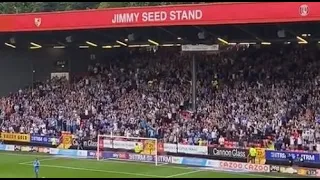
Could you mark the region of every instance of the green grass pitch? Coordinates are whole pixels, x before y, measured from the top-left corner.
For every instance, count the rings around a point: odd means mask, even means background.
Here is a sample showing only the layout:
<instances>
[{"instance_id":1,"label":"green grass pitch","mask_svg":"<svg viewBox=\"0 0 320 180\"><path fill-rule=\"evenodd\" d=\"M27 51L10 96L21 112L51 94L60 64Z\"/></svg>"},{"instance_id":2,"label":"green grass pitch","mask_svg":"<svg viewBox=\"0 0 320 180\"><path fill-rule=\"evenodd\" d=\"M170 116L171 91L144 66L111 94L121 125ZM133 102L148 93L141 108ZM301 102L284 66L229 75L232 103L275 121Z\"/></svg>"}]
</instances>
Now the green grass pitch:
<instances>
[{"instance_id":1,"label":"green grass pitch","mask_svg":"<svg viewBox=\"0 0 320 180\"><path fill-rule=\"evenodd\" d=\"M150 163L145 163L107 160L99 161L92 159L79 159L58 157L41 154L17 152L0 152L0 157L1 161L0 166L0 178L30 178L35 177L32 166L32 162L37 156L41 163L39 176L42 178L89 178L93 177L98 178L269 178L267 177L276 178L284 177L283 174L251 174L245 173L227 172L208 170L192 167L187 167L168 165L162 165L156 166Z\"/></svg>"}]
</instances>

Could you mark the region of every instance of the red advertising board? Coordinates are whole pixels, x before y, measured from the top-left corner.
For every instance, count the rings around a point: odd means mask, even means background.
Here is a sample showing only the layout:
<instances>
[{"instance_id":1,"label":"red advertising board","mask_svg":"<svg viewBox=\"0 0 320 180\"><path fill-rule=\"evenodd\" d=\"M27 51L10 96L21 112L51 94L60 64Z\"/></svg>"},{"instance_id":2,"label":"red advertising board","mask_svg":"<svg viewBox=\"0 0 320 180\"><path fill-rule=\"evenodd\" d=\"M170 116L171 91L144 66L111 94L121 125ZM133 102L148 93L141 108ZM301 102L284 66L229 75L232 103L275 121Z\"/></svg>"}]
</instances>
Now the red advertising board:
<instances>
[{"instance_id":1,"label":"red advertising board","mask_svg":"<svg viewBox=\"0 0 320 180\"><path fill-rule=\"evenodd\" d=\"M245 163L238 162L224 161L220 161L220 166L219 168L227 170L243 171L252 172L270 172L270 166L268 165L255 164Z\"/></svg>"},{"instance_id":2,"label":"red advertising board","mask_svg":"<svg viewBox=\"0 0 320 180\"><path fill-rule=\"evenodd\" d=\"M119 159L127 159L127 155L128 157L127 153L118 153L119 157Z\"/></svg>"},{"instance_id":3,"label":"red advertising board","mask_svg":"<svg viewBox=\"0 0 320 180\"><path fill-rule=\"evenodd\" d=\"M209 4L186 5L170 6L127 8L108 9L98 10L75 11L65 12L41 13L6 15L0 15L0 32L25 31L65 30L80 29L106 28L125 27L171 26L182 25L204 25L227 24L254 23L288 22L309 21L318 21L320 18L320 2L251 2L249 3L231 3Z\"/></svg>"}]
</instances>

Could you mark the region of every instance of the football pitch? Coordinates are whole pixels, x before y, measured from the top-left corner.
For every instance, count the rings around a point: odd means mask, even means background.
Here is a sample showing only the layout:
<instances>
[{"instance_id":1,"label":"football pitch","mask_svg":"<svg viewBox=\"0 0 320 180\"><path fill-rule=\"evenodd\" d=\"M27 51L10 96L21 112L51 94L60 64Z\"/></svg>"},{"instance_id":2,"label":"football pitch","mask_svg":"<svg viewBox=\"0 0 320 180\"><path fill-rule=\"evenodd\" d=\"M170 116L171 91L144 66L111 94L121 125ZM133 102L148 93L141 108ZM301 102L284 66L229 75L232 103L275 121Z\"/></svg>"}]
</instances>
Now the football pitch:
<instances>
[{"instance_id":1,"label":"football pitch","mask_svg":"<svg viewBox=\"0 0 320 180\"><path fill-rule=\"evenodd\" d=\"M41 162L39 178L284 178L283 174L275 174L271 173L265 174L256 174L237 172L228 172L216 171L192 167L187 167L162 164L155 166L154 164L146 163L119 161L109 160L99 161L92 159L81 159L57 157L48 155L41 154L18 152L20 153L4 152L0 152L0 157L1 161L0 166L0 178L31 178L35 177L33 170L32 162L37 157Z\"/></svg>"}]
</instances>

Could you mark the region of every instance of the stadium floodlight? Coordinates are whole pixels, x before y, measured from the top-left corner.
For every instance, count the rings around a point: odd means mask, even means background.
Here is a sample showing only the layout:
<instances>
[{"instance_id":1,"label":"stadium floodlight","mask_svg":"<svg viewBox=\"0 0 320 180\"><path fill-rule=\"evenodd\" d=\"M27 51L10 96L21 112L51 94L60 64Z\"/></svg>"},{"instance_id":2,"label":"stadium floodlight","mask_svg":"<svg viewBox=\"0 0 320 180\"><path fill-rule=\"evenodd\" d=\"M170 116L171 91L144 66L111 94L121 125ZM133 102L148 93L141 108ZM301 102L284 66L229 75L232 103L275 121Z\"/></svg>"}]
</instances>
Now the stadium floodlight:
<instances>
[{"instance_id":1,"label":"stadium floodlight","mask_svg":"<svg viewBox=\"0 0 320 180\"><path fill-rule=\"evenodd\" d=\"M66 47L64 46L55 46L52 48L57 49L62 49Z\"/></svg>"},{"instance_id":2,"label":"stadium floodlight","mask_svg":"<svg viewBox=\"0 0 320 180\"><path fill-rule=\"evenodd\" d=\"M269 42L261 42L262 45L271 45L271 43Z\"/></svg>"},{"instance_id":3,"label":"stadium floodlight","mask_svg":"<svg viewBox=\"0 0 320 180\"><path fill-rule=\"evenodd\" d=\"M42 47L37 47L34 46L30 47L30 49L40 49Z\"/></svg>"},{"instance_id":4,"label":"stadium floodlight","mask_svg":"<svg viewBox=\"0 0 320 180\"><path fill-rule=\"evenodd\" d=\"M106 45L101 47L104 49L111 49L113 47L110 45Z\"/></svg>"},{"instance_id":5,"label":"stadium floodlight","mask_svg":"<svg viewBox=\"0 0 320 180\"><path fill-rule=\"evenodd\" d=\"M111 135L98 135L97 148L96 159L99 160L108 159L129 160L134 160L152 163L155 163L156 167L158 164L158 140L155 138L130 137L126 136L115 136ZM129 150L134 150L134 153L132 153L136 158L128 158L128 157L130 153L124 153ZM115 153L110 156L110 152L107 152L106 149L118 149ZM143 160L139 157L141 156L145 156L152 157L152 158L143 159ZM123 152L119 151L118 150L123 150Z\"/></svg>"},{"instance_id":6,"label":"stadium floodlight","mask_svg":"<svg viewBox=\"0 0 320 180\"><path fill-rule=\"evenodd\" d=\"M36 43L32 42L29 43L34 47L30 47L30 49L35 49L43 47L42 46Z\"/></svg>"},{"instance_id":7,"label":"stadium floodlight","mask_svg":"<svg viewBox=\"0 0 320 180\"><path fill-rule=\"evenodd\" d=\"M309 42L299 36L295 37L299 40L301 41L297 43L301 44L307 44Z\"/></svg>"},{"instance_id":8,"label":"stadium floodlight","mask_svg":"<svg viewBox=\"0 0 320 180\"><path fill-rule=\"evenodd\" d=\"M86 44L96 47L98 46L98 45L89 41L86 41Z\"/></svg>"},{"instance_id":9,"label":"stadium floodlight","mask_svg":"<svg viewBox=\"0 0 320 180\"><path fill-rule=\"evenodd\" d=\"M127 46L127 44L121 41L117 40L116 42L121 45L126 46Z\"/></svg>"},{"instance_id":10,"label":"stadium floodlight","mask_svg":"<svg viewBox=\"0 0 320 180\"><path fill-rule=\"evenodd\" d=\"M180 44L163 44L159 46L167 47L180 46L182 45Z\"/></svg>"},{"instance_id":11,"label":"stadium floodlight","mask_svg":"<svg viewBox=\"0 0 320 180\"><path fill-rule=\"evenodd\" d=\"M16 48L16 46L9 43L5 43L5 45L11 47L12 48Z\"/></svg>"},{"instance_id":12,"label":"stadium floodlight","mask_svg":"<svg viewBox=\"0 0 320 180\"><path fill-rule=\"evenodd\" d=\"M159 46L159 43L156 42L150 39L148 39L148 42L157 46Z\"/></svg>"},{"instance_id":13,"label":"stadium floodlight","mask_svg":"<svg viewBox=\"0 0 320 180\"><path fill-rule=\"evenodd\" d=\"M312 35L310 34L303 34L300 36L306 37L310 37Z\"/></svg>"},{"instance_id":14,"label":"stadium floodlight","mask_svg":"<svg viewBox=\"0 0 320 180\"><path fill-rule=\"evenodd\" d=\"M119 48L122 46L120 45L114 44L116 45L105 45L101 47L104 49L108 49L115 48Z\"/></svg>"},{"instance_id":15,"label":"stadium floodlight","mask_svg":"<svg viewBox=\"0 0 320 180\"><path fill-rule=\"evenodd\" d=\"M149 47L151 45L147 44L142 44L144 45L129 45L128 47L132 48L141 47Z\"/></svg>"},{"instance_id":16,"label":"stadium floodlight","mask_svg":"<svg viewBox=\"0 0 320 180\"><path fill-rule=\"evenodd\" d=\"M37 44L33 42L30 42L31 45L40 47L42 45Z\"/></svg>"},{"instance_id":17,"label":"stadium floodlight","mask_svg":"<svg viewBox=\"0 0 320 180\"><path fill-rule=\"evenodd\" d=\"M217 38L219 41L227 45L230 45L228 44L230 43L225 40L221 38Z\"/></svg>"},{"instance_id":18,"label":"stadium floodlight","mask_svg":"<svg viewBox=\"0 0 320 180\"><path fill-rule=\"evenodd\" d=\"M159 46L168 47L172 47L176 45L174 44L163 44Z\"/></svg>"},{"instance_id":19,"label":"stadium floodlight","mask_svg":"<svg viewBox=\"0 0 320 180\"><path fill-rule=\"evenodd\" d=\"M239 43L239 45L254 45L258 43L255 42L241 42L243 43Z\"/></svg>"},{"instance_id":20,"label":"stadium floodlight","mask_svg":"<svg viewBox=\"0 0 320 180\"><path fill-rule=\"evenodd\" d=\"M306 41L299 41L298 44L308 44L308 42Z\"/></svg>"}]
</instances>

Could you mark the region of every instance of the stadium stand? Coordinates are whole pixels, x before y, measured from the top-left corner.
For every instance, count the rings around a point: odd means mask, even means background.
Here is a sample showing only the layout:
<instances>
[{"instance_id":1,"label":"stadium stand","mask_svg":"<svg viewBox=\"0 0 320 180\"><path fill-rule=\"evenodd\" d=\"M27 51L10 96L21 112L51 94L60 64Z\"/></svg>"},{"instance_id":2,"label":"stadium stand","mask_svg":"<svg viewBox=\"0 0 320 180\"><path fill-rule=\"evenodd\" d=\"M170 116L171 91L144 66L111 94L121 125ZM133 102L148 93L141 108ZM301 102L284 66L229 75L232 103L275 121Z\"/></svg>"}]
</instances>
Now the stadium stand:
<instances>
[{"instance_id":1,"label":"stadium stand","mask_svg":"<svg viewBox=\"0 0 320 180\"><path fill-rule=\"evenodd\" d=\"M319 94L320 80L318 54L315 46L278 46L259 48L252 46L248 48L234 48L223 52L211 54L202 54L197 61L197 107L196 112L190 111L191 105L191 66L185 54L165 48L149 52L131 52L130 58L125 61L106 61L106 64L98 63L89 66L87 75L69 80L62 78L54 78L45 82L39 83L33 89L22 89L18 91L0 99L0 106L1 132L7 132L26 133L57 136L63 131L70 131L78 137L88 137L95 139L98 133L109 135L112 131L115 135L124 136L157 137L165 142L198 145L208 145L228 147L247 147L253 144L262 147L273 147L278 150L303 150L320 152L320 133L319 129L320 117Z\"/></svg>"}]
</instances>

